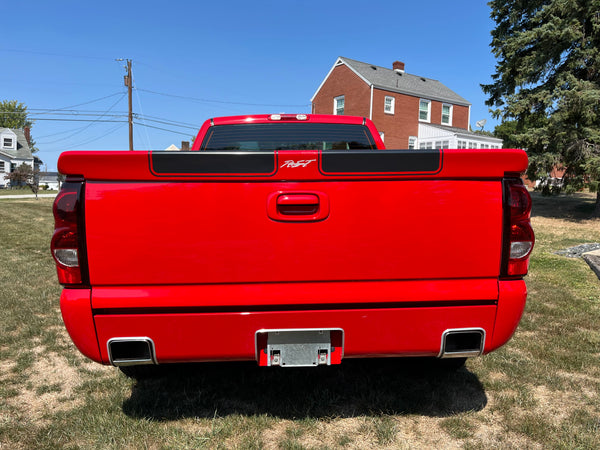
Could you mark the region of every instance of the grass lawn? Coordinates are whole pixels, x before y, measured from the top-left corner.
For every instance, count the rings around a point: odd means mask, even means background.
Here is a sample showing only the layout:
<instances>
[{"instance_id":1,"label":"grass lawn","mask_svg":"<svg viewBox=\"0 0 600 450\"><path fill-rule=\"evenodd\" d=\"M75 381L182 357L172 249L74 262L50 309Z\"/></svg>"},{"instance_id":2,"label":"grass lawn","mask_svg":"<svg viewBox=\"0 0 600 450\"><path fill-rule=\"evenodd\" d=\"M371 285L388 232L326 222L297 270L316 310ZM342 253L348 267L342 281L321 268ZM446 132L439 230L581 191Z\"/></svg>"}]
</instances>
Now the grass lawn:
<instances>
[{"instance_id":1,"label":"grass lawn","mask_svg":"<svg viewBox=\"0 0 600 450\"><path fill-rule=\"evenodd\" d=\"M409 448L600 448L600 282L583 260L554 255L554 251L583 243L600 242L600 219L590 219L595 197L585 193L571 197L543 198L535 194L533 223L537 240L527 281L530 293L524 317L513 339L505 347L489 355L468 361L466 367L454 373L433 373L427 364L406 360L345 360L341 366L327 368L274 370L259 369L253 363L204 364L178 368L158 378L136 382L123 376L117 369L88 362L73 346L63 326L59 308L60 291L48 247L53 225L51 210L52 199L4 199L0 208L0 448L46 448L69 447L134 448Z\"/></svg>"}]
</instances>

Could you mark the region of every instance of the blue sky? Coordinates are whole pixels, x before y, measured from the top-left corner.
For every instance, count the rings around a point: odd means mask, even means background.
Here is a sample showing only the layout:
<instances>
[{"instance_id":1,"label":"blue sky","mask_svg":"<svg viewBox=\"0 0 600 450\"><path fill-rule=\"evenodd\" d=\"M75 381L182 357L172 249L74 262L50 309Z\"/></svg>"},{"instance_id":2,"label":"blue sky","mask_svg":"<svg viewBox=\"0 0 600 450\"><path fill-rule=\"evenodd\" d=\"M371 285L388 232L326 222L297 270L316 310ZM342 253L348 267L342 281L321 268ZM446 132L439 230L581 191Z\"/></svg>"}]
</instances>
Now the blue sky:
<instances>
[{"instance_id":1,"label":"blue sky","mask_svg":"<svg viewBox=\"0 0 600 450\"><path fill-rule=\"evenodd\" d=\"M486 129L491 131L496 123L491 117L479 84L490 82L495 62L489 46L493 21L489 18L490 10L485 2L424 0L420 2L384 1L228 1L216 2L182 1L45 1L15 2L3 10L3 23L12 22L12 33L4 25L0 45L3 69L0 73L0 100L15 99L27 105L35 122L32 133L48 170L55 170L58 156L63 150L128 150L128 128L126 122L127 98L123 83L124 63L114 59L127 57L133 61L133 111L140 116L134 128L134 147L139 150L158 150L191 138L205 119L216 116L257 113L310 112L310 99L339 55L389 68L396 59L406 63L406 72L439 80L472 103L471 126L479 119L488 119ZM48 109L61 109L60 115L48 115Z\"/></svg>"}]
</instances>

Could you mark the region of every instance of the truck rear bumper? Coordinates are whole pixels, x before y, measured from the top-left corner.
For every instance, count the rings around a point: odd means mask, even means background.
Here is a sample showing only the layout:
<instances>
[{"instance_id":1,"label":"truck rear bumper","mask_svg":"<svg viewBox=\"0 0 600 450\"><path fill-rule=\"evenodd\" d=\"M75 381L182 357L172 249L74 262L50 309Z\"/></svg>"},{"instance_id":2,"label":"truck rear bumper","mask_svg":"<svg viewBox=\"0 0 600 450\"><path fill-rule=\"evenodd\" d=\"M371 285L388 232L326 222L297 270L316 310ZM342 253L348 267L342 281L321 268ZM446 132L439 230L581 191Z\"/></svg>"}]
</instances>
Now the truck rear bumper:
<instances>
[{"instance_id":1,"label":"truck rear bumper","mask_svg":"<svg viewBox=\"0 0 600 450\"><path fill-rule=\"evenodd\" d=\"M343 295L330 283L317 283L313 286L286 286L285 292L299 301L283 304L276 302L278 289L262 288L262 304L258 301L241 305L210 304L195 293L193 287L138 287L134 288L108 287L90 289L64 289L61 298L61 308L66 326L74 342L83 354L99 363L110 364L107 341L122 338L147 338L153 345L153 361L160 363L202 361L257 360L256 332L260 330L305 329L343 329L343 357L348 358L383 356L439 356L443 333L450 329L482 329L485 333L484 353L494 350L509 340L517 326L525 306L526 290L523 280L500 281L494 280L451 280L429 282L377 282L379 288L385 283L396 292L392 299L389 292L359 283ZM305 303L310 290L318 288L328 303L323 305ZM246 291L246 302L259 287L253 285L221 288ZM360 300L368 289L370 293L369 303ZM225 295L217 286L211 286L217 292L221 292L221 301ZM372 303L373 292L378 292L377 302Z\"/></svg>"}]
</instances>

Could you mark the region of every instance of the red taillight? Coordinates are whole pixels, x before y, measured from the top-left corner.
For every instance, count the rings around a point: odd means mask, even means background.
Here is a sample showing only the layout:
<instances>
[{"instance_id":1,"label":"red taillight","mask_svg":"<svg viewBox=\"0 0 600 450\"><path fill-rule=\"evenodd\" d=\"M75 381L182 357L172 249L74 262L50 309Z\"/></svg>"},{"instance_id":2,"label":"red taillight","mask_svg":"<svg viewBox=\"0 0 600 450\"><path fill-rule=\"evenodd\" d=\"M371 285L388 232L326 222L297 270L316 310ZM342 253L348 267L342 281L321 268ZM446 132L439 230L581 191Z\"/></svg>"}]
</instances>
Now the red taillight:
<instances>
[{"instance_id":1,"label":"red taillight","mask_svg":"<svg viewBox=\"0 0 600 450\"><path fill-rule=\"evenodd\" d=\"M508 239L504 250L505 254L504 275L511 277L523 276L527 274L529 262L529 257L533 248L535 239L533 230L530 223L531 202L531 198L527 190L520 179L507 179L505 182L506 189L505 196L507 207L506 219L508 220L507 228L505 228Z\"/></svg>"},{"instance_id":2,"label":"red taillight","mask_svg":"<svg viewBox=\"0 0 600 450\"><path fill-rule=\"evenodd\" d=\"M51 242L51 251L56 263L59 282L64 285L82 284L80 237L78 227L78 213L82 183L78 182L66 182L57 196L53 206L53 212L55 220L55 230Z\"/></svg>"}]
</instances>

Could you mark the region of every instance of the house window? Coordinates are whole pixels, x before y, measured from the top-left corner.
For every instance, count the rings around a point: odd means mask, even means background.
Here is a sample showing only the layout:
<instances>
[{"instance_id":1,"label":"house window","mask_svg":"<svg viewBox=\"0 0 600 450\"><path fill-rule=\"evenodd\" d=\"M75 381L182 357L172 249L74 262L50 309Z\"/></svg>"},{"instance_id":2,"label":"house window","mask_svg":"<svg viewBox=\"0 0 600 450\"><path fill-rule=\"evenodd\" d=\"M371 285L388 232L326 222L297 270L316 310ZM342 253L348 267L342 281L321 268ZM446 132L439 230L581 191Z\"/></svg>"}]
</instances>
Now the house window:
<instances>
[{"instance_id":1,"label":"house window","mask_svg":"<svg viewBox=\"0 0 600 450\"><path fill-rule=\"evenodd\" d=\"M0 161L0 172L4 172L5 170L5 163L4 161Z\"/></svg>"},{"instance_id":2,"label":"house window","mask_svg":"<svg viewBox=\"0 0 600 450\"><path fill-rule=\"evenodd\" d=\"M334 98L334 115L343 115L344 113L345 101L345 97L343 96L339 96Z\"/></svg>"},{"instance_id":3,"label":"house window","mask_svg":"<svg viewBox=\"0 0 600 450\"><path fill-rule=\"evenodd\" d=\"M395 98L390 96L386 96L385 98L384 107L384 112L388 114L394 114L395 108Z\"/></svg>"},{"instance_id":4,"label":"house window","mask_svg":"<svg viewBox=\"0 0 600 450\"><path fill-rule=\"evenodd\" d=\"M7 137L3 138L3 147L6 148L12 148L13 146L13 139L11 138L5 138Z\"/></svg>"},{"instance_id":5,"label":"house window","mask_svg":"<svg viewBox=\"0 0 600 450\"><path fill-rule=\"evenodd\" d=\"M430 122L430 108L431 102L428 100L420 100L419 109L419 120L421 121Z\"/></svg>"},{"instance_id":6,"label":"house window","mask_svg":"<svg viewBox=\"0 0 600 450\"><path fill-rule=\"evenodd\" d=\"M431 142L427 142L425 143L420 143L419 148L422 149L433 149L433 143Z\"/></svg>"},{"instance_id":7,"label":"house window","mask_svg":"<svg viewBox=\"0 0 600 450\"><path fill-rule=\"evenodd\" d=\"M408 149L413 150L417 148L417 137L414 136L410 136L408 142Z\"/></svg>"},{"instance_id":8,"label":"house window","mask_svg":"<svg viewBox=\"0 0 600 450\"><path fill-rule=\"evenodd\" d=\"M453 109L452 105L448 104L443 104L442 107L442 113L441 122L442 124L451 126L452 124L452 115Z\"/></svg>"},{"instance_id":9,"label":"house window","mask_svg":"<svg viewBox=\"0 0 600 450\"><path fill-rule=\"evenodd\" d=\"M457 142L457 148L460 149L464 149L468 148L467 145L467 141L459 140Z\"/></svg>"},{"instance_id":10,"label":"house window","mask_svg":"<svg viewBox=\"0 0 600 450\"><path fill-rule=\"evenodd\" d=\"M468 144L468 148L473 149L477 149L478 147L477 148L477 143L472 141L471 140Z\"/></svg>"}]
</instances>

